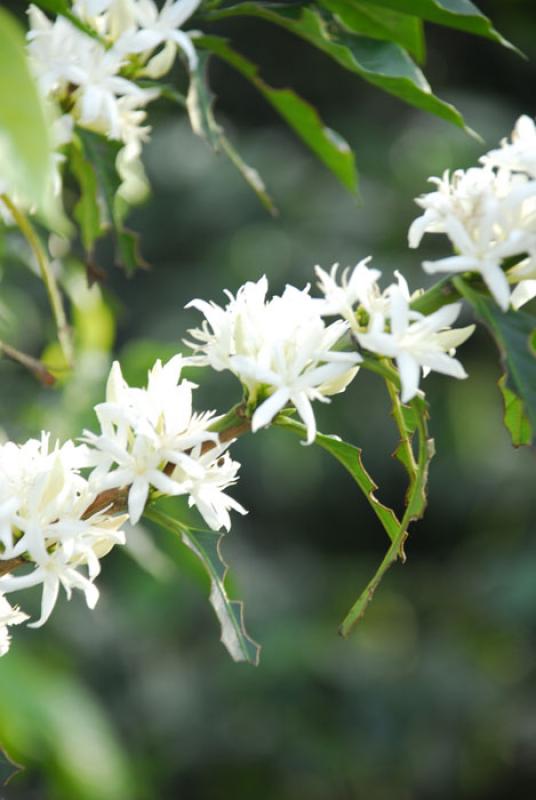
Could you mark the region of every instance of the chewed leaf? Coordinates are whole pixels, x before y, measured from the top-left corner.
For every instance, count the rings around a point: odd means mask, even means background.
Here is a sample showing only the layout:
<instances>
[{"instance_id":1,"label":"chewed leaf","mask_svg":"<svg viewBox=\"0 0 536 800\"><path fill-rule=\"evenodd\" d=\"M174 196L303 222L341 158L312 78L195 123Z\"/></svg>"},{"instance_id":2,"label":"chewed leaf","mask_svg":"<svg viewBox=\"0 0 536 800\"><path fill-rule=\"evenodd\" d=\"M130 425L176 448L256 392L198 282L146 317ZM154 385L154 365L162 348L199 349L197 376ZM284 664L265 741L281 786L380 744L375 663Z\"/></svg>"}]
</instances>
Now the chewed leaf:
<instances>
[{"instance_id":1,"label":"chewed leaf","mask_svg":"<svg viewBox=\"0 0 536 800\"><path fill-rule=\"evenodd\" d=\"M233 659L238 662L247 662L255 666L259 664L260 646L252 640L246 632L243 617L243 602L229 599L225 586L225 579L227 572L227 565L222 557L220 548L223 535L213 531L195 530L154 508L149 508L144 512L147 518L180 537L181 541L200 559L210 579L211 585L209 598L221 626L221 640Z\"/></svg>"},{"instance_id":2,"label":"chewed leaf","mask_svg":"<svg viewBox=\"0 0 536 800\"><path fill-rule=\"evenodd\" d=\"M533 443L536 430L536 352L534 346L534 338L536 334L536 318L530 314L522 311L511 311L503 312L494 301L473 289L464 281L457 277L455 284L459 291L470 303L476 313L488 327L498 347L504 371L504 375L499 384L505 404L505 424L511 434L513 445L529 444Z\"/></svg>"},{"instance_id":3,"label":"chewed leaf","mask_svg":"<svg viewBox=\"0 0 536 800\"><path fill-rule=\"evenodd\" d=\"M363 465L361 449L335 437L318 433L315 440L315 444L321 447L332 455L350 474L365 496L374 512L380 521L391 541L395 539L399 532L400 524L393 510L384 505L376 498L375 493L377 486ZM304 440L307 434L305 426L298 422L284 415L279 415L276 420L277 425L293 433Z\"/></svg>"},{"instance_id":4,"label":"chewed leaf","mask_svg":"<svg viewBox=\"0 0 536 800\"><path fill-rule=\"evenodd\" d=\"M0 747L0 786L6 786L16 774L17 774L24 768L18 764L8 755L4 749Z\"/></svg>"}]
</instances>

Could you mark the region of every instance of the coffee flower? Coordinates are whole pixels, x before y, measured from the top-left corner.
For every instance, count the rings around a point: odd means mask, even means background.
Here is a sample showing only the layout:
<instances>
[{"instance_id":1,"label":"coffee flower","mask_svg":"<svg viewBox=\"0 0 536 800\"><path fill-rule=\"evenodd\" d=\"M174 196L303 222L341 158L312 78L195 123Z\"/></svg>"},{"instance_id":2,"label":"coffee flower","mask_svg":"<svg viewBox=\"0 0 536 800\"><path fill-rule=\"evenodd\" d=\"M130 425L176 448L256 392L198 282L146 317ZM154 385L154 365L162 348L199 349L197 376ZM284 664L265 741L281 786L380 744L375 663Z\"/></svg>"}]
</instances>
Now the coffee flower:
<instances>
[{"instance_id":1,"label":"coffee flower","mask_svg":"<svg viewBox=\"0 0 536 800\"><path fill-rule=\"evenodd\" d=\"M0 656L4 655L8 652L10 645L10 637L8 627L19 624L28 619L28 616L19 610L18 607L12 607L4 596L0 594Z\"/></svg>"},{"instance_id":2,"label":"coffee flower","mask_svg":"<svg viewBox=\"0 0 536 800\"><path fill-rule=\"evenodd\" d=\"M355 334L359 344L368 351L394 359L400 374L402 402L407 403L415 396L418 390L421 373L427 375L431 370L458 378L466 378L467 374L458 360L453 357L454 350L470 336L474 329L474 324L462 329L450 330L461 309L461 304L450 304L427 316L411 312L408 299L398 285L394 284L388 290L389 305L386 313L376 313L371 317L367 331Z\"/></svg>"},{"instance_id":3,"label":"coffee flower","mask_svg":"<svg viewBox=\"0 0 536 800\"><path fill-rule=\"evenodd\" d=\"M0 593L8 593L33 586L42 585L41 617L33 626L42 625L49 618L57 599L61 585L69 597L73 588L79 588L85 595L88 606L93 608L100 594L93 582L100 571L100 560L115 544L124 543L124 535L119 529L126 517L111 517L104 511L91 512L91 506L97 496L79 470L87 464L87 452L85 447L78 447L70 442L50 448L49 436L44 434L40 440L31 440L20 446L10 442L0 446L0 480L2 487L0 502L1 560L21 558L29 565L26 574L6 575L0 578Z\"/></svg>"},{"instance_id":4,"label":"coffee flower","mask_svg":"<svg viewBox=\"0 0 536 800\"><path fill-rule=\"evenodd\" d=\"M343 319L326 326L317 301L309 295L309 289L299 290L288 285L283 294L267 300L268 281L264 276L257 283L249 282L242 286L235 297L228 292L229 303L223 308L214 303L196 299L187 306L198 309L206 317L201 328L189 330L195 354L190 361L200 366L210 366L217 371L230 370L242 382L248 393L248 403L257 406L252 417L253 432L267 425L289 403L293 404L307 428L307 444L315 440L316 425L312 401L329 402L329 396L343 390L355 375L355 365L362 359L358 354L334 350L349 326Z\"/></svg>"},{"instance_id":5,"label":"coffee flower","mask_svg":"<svg viewBox=\"0 0 536 800\"><path fill-rule=\"evenodd\" d=\"M214 528L229 527L229 519L225 509L232 508L244 514L244 508L223 493L225 489L236 482L239 465L225 453L225 447L218 446L218 435L208 429L215 421L214 412L194 413L192 409L192 392L196 385L180 378L184 360L180 353L163 366L159 360L149 373L147 388L131 388L123 378L119 364L114 362L107 384L106 401L96 406L96 413L102 428L99 435L86 431L84 439L90 447L89 462L95 467L90 477L91 485L99 491L127 486L130 521L134 524L140 519L152 489L170 496L188 495L190 504L196 506L209 526Z\"/></svg>"}]
</instances>

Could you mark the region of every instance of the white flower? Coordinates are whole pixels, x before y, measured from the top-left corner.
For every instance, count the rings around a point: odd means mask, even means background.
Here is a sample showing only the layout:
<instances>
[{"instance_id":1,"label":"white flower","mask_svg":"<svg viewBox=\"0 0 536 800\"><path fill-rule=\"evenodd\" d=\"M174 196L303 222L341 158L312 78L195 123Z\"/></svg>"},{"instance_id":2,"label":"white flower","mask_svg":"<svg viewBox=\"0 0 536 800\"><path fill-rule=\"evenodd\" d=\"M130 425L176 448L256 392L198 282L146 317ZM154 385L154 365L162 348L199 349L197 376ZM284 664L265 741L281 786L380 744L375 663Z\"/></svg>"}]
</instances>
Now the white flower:
<instances>
[{"instance_id":1,"label":"white flower","mask_svg":"<svg viewBox=\"0 0 536 800\"><path fill-rule=\"evenodd\" d=\"M536 126L534 120L523 114L516 122L511 137L511 143L506 139L502 139L500 148L492 150L479 159L485 165L505 169L515 172L527 172L532 178L536 178Z\"/></svg>"},{"instance_id":2,"label":"white flower","mask_svg":"<svg viewBox=\"0 0 536 800\"><path fill-rule=\"evenodd\" d=\"M195 503L211 528L228 527L229 516L221 509L230 508L242 509L235 502L223 494L223 489L235 482L239 465L222 456L225 449L217 445L218 436L208 429L215 420L213 412L198 414L192 411L192 391L196 385L180 378L184 360L180 354L164 365L158 360L149 373L147 387L143 389L128 387L117 362L113 365L108 381L105 402L98 405L96 411L101 427L101 435L85 432L85 440L91 447L90 459L95 468L90 477L91 484L97 491L128 486L128 505L130 520L134 524L141 518L152 487L167 496L190 495L190 504ZM207 498L214 495L214 508Z\"/></svg>"},{"instance_id":3,"label":"white flower","mask_svg":"<svg viewBox=\"0 0 536 800\"><path fill-rule=\"evenodd\" d=\"M57 598L60 585L64 586L69 597L73 587L83 589L89 606L93 607L98 597L98 591L93 582L100 570L99 558L116 544L124 542L124 534L118 529L127 517L111 517L102 510L86 516L96 496L79 472L88 462L86 446L77 447L71 441L50 450L48 435L44 434L40 440L30 440L20 447L9 442L0 447L0 478L4 496L10 496L14 501L2 520L1 537L2 550L0 559L9 559L23 556L32 570L25 574L7 575L0 578L0 592L10 592L42 584L43 588L40 620L33 625L42 625L51 613ZM80 571L79 567L87 567L88 577ZM4 513L7 504L2 503Z\"/></svg>"},{"instance_id":4,"label":"white flower","mask_svg":"<svg viewBox=\"0 0 536 800\"><path fill-rule=\"evenodd\" d=\"M25 613L21 612L18 607L12 607L4 596L0 593L0 656L4 655L8 652L10 644L10 638L8 626L19 624L25 621L28 617Z\"/></svg>"},{"instance_id":5,"label":"white flower","mask_svg":"<svg viewBox=\"0 0 536 800\"><path fill-rule=\"evenodd\" d=\"M149 71L153 77L157 77L170 69L176 46L183 50L187 58L191 70L195 69L197 62L197 55L189 35L179 29L183 24L195 11L202 0L166 0L160 12L154 0L138 0L134 10L139 30L128 32L118 39L116 46L121 52L131 54L150 52L160 45L165 44L165 56L160 59L160 63L155 62L149 67Z\"/></svg>"},{"instance_id":6,"label":"white flower","mask_svg":"<svg viewBox=\"0 0 536 800\"><path fill-rule=\"evenodd\" d=\"M409 231L409 247L417 247L424 233L446 233L457 254L434 262L424 261L423 267L428 273L445 272L475 272L480 273L490 292L502 309L507 311L510 301L509 282L501 266L506 258L536 253L536 181L525 174L512 172L507 169L494 170L497 159L485 159L485 166L456 171L451 178L447 172L441 179L435 178L429 179L438 186L436 191L422 196L415 201L424 209L424 214L413 222Z\"/></svg>"},{"instance_id":7,"label":"white flower","mask_svg":"<svg viewBox=\"0 0 536 800\"><path fill-rule=\"evenodd\" d=\"M448 329L456 319L461 309L461 303L448 305L429 315L412 322L408 300L398 286L392 285L389 294L390 304L389 313L390 329L386 330L386 320L382 314L372 316L368 332L356 334L360 345L369 351L395 359L400 374L402 402L406 403L414 397L418 390L421 371L426 374L431 370L458 378L468 377L459 361L452 357L451 352L468 338L474 330L474 326L452 331Z\"/></svg>"},{"instance_id":8,"label":"white flower","mask_svg":"<svg viewBox=\"0 0 536 800\"><path fill-rule=\"evenodd\" d=\"M194 307L205 315L203 327L188 331L194 341L191 345L197 353L190 361L200 366L208 365L219 371L227 369L234 373L248 390L250 404L261 399L252 417L252 431L270 424L275 415L289 402L293 403L307 428L307 443L311 443L316 435L316 424L311 401L329 402L328 395L343 390L356 373L355 366L361 359L358 354L334 350L335 346L349 327L342 319L327 326L322 319L319 301L310 297L308 287L301 291L288 285L283 294L266 301L267 281L264 276L256 283L249 282L240 288L235 298L228 292L229 302L225 308L200 300L194 300L186 307Z\"/></svg>"},{"instance_id":9,"label":"white flower","mask_svg":"<svg viewBox=\"0 0 536 800\"><path fill-rule=\"evenodd\" d=\"M189 506L196 506L211 529L219 530L223 528L229 532L231 525L229 509L233 509L242 515L248 513L238 502L223 491L237 482L240 464L232 460L225 445L219 445L203 452L201 446L197 445L192 452L192 456L203 469L202 475L195 477L185 471L181 466L177 466L172 474L173 479L182 482L188 482Z\"/></svg>"},{"instance_id":10,"label":"white flower","mask_svg":"<svg viewBox=\"0 0 536 800\"><path fill-rule=\"evenodd\" d=\"M509 282L517 284L512 292L511 299L511 305L516 311L536 296L536 258L533 256L522 261L507 272Z\"/></svg>"}]
</instances>

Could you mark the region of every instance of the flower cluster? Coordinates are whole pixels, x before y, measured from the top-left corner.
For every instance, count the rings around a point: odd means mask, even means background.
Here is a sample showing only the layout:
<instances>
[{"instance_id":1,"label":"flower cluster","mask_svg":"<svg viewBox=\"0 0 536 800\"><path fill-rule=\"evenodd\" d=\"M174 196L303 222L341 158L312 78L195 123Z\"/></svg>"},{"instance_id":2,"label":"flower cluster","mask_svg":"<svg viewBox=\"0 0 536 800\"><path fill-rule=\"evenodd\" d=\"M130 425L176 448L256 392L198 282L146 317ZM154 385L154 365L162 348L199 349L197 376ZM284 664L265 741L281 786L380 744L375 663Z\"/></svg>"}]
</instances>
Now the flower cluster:
<instances>
[{"instance_id":1,"label":"flower cluster","mask_svg":"<svg viewBox=\"0 0 536 800\"><path fill-rule=\"evenodd\" d=\"M60 15L53 22L37 7L32 5L29 10L30 28L28 35L28 50L31 64L44 97L57 101L69 122L62 125L63 134L55 142L59 148L70 140L74 124L91 130L124 144L116 161L119 174L126 181L134 163L139 158L143 144L148 138L151 129L146 124L146 105L160 95L158 89L141 88L134 79L158 79L170 70L179 51L185 55L188 66L192 69L196 64L196 53L190 35L181 30L181 26L195 11L201 0L167 0L160 11L154 0L74 0L72 14L94 31L94 36L89 35ZM57 171L56 190L62 185ZM61 163L61 154L57 154L56 161Z\"/></svg>"},{"instance_id":2,"label":"flower cluster","mask_svg":"<svg viewBox=\"0 0 536 800\"><path fill-rule=\"evenodd\" d=\"M311 443L316 435L316 425L311 401L329 402L329 396L343 390L355 375L361 357L356 353L336 349L349 326L343 319L326 326L319 310L318 301L310 296L308 287L302 290L288 285L283 294L267 300L268 281L264 276L257 282L248 282L241 287L235 297L229 293L226 308L198 299L194 300L186 307L194 307L204 315L205 319L201 328L189 330L189 335L194 341L188 344L198 353L189 360L199 366L210 366L217 371L230 370L238 377L248 392L248 404L256 407L252 417L252 431L267 426L285 405L292 402L307 428L307 443Z\"/></svg>"},{"instance_id":3,"label":"flower cluster","mask_svg":"<svg viewBox=\"0 0 536 800\"><path fill-rule=\"evenodd\" d=\"M192 412L192 383L179 379L184 360L179 354L164 365L158 360L149 374L147 388L130 388L123 379L118 363L113 365L107 384L106 400L95 408L102 432L98 435L85 431L85 444L76 445L71 441L51 447L48 434L19 446L10 442L0 446L0 612L0 656L9 648L8 627L26 620L26 615L8 603L5 594L38 585L42 586L41 617L32 627L43 625L52 612L62 585L69 597L74 587L82 591L90 608L95 606L99 593L94 581L100 571L100 560L116 544L126 542L121 527L128 517L133 524L138 521L148 500L151 488L166 495L188 495L189 505L195 505L211 529L230 528L230 510L246 511L224 491L236 482L239 464L231 459L225 444L209 428L216 420L212 412L197 414ZM116 500L124 488L128 495L128 514L117 513ZM27 566L27 572L13 574L13 566ZM80 470L91 470L85 477Z\"/></svg>"},{"instance_id":4,"label":"flower cluster","mask_svg":"<svg viewBox=\"0 0 536 800\"><path fill-rule=\"evenodd\" d=\"M230 528L229 508L245 514L245 509L225 493L225 489L236 483L239 464L230 458L226 445L220 445L217 434L208 429L216 422L213 411L197 414L192 412L192 391L196 385L186 380L180 380L184 360L179 353L164 366L158 360L149 374L147 388L132 388L124 381L118 362L114 363L108 381L105 402L95 406L101 430L99 435L86 431L84 439L91 449L88 460L94 467L89 481L99 492L128 486L128 509L131 523L136 523L141 517L152 487L160 493L171 496L188 495L190 506L196 506L208 525L215 530Z\"/></svg>"},{"instance_id":5,"label":"flower cluster","mask_svg":"<svg viewBox=\"0 0 536 800\"><path fill-rule=\"evenodd\" d=\"M124 535L120 529L127 516L111 516L104 510L91 511L97 495L79 470L87 464L87 448L70 442L51 447L48 435L43 434L41 440L30 440L20 446L10 442L0 446L0 562L21 559L28 564L28 571L21 575L5 574L0 579L0 653L5 652L9 643L6 626L22 622L27 616L10 607L3 594L38 585L42 586L41 616L34 627L44 624L52 612L62 585L69 597L73 588L82 589L89 607L93 608L99 596L94 581L100 570L100 559L116 544L124 544Z\"/></svg>"},{"instance_id":6,"label":"flower cluster","mask_svg":"<svg viewBox=\"0 0 536 800\"><path fill-rule=\"evenodd\" d=\"M536 127L531 119L523 115L517 122L510 142L504 141L499 149L492 150L480 159L482 166L443 174L443 178L429 178L436 186L436 190L418 198L416 203L424 209L424 214L415 220L409 229L409 245L414 248L418 246L424 233L445 233L451 241L456 254L433 262L425 261L422 265L427 272L468 272L479 273L499 306L506 311L510 304L516 309L536 295ZM514 259L516 265L505 272L505 259ZM510 283L518 283L511 295Z\"/></svg>"},{"instance_id":7,"label":"flower cluster","mask_svg":"<svg viewBox=\"0 0 536 800\"><path fill-rule=\"evenodd\" d=\"M334 266L329 274L320 268L316 268L320 287L325 299L321 303L321 313L325 315L339 314L346 319L359 345L368 352L394 359L400 374L402 402L407 403L417 394L421 372L426 376L431 370L458 378L466 378L467 374L458 360L453 357L455 349L469 337L474 329L473 325L461 329L451 330L450 326L455 322L461 309L461 303L450 304L429 315L425 315L411 308L411 300L418 298L419 292L411 297L406 280L400 273L396 273L397 281L381 292L377 282L382 273L367 266L368 258L356 265L353 271L347 270L343 273L341 284L337 283L338 264Z\"/></svg>"},{"instance_id":8,"label":"flower cluster","mask_svg":"<svg viewBox=\"0 0 536 800\"><path fill-rule=\"evenodd\" d=\"M395 359L400 372L403 403L411 400L418 390L421 369L425 374L432 370L459 378L467 377L463 367L453 356L455 348L465 341L473 331L474 325L453 331L449 329L460 312L461 304L452 304L427 316L411 308L409 291L405 279L397 273L397 281L382 293L377 282L380 272L367 266L369 259L365 259L354 268L343 273L341 283L337 282L337 265L328 273L316 267L323 298L311 298L308 287L302 290L287 286L283 295L266 300L268 285L265 276L256 283L249 282L242 286L235 297L229 293L229 301L225 308L202 300L194 300L188 305L202 312L205 318L201 328L190 330L191 346L197 354L190 361L200 366L210 366L217 371L230 370L238 377L247 392L249 405L255 408L252 419L252 431L269 424L287 403L293 404L307 428L307 444L313 442L316 434L316 424L311 400L329 401L329 396L344 390L355 375L362 357L344 337L350 332L362 348L375 354ZM326 326L323 317L333 315L343 317Z\"/></svg>"}]
</instances>

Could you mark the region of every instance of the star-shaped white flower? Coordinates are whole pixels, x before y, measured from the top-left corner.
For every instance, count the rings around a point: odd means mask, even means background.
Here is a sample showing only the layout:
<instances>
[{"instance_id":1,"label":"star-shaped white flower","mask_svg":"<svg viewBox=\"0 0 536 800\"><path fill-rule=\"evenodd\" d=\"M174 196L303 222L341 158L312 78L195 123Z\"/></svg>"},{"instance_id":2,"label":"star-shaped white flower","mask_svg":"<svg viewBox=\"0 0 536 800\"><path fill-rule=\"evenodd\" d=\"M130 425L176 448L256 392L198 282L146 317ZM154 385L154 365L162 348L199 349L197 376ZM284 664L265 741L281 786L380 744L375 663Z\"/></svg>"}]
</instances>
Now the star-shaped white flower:
<instances>
[{"instance_id":1,"label":"star-shaped white flower","mask_svg":"<svg viewBox=\"0 0 536 800\"><path fill-rule=\"evenodd\" d=\"M474 326L456 330L449 330L461 310L461 304L450 304L427 316L423 316L415 321L411 321L408 301L398 286L392 285L390 293L389 330L386 330L386 321L382 314L373 315L368 332L356 334L361 346L369 351L395 359L400 374L402 402L407 403L417 394L421 372L427 373L431 370L458 378L466 378L467 374L458 360L452 357L451 352L468 338L474 330Z\"/></svg>"}]
</instances>

